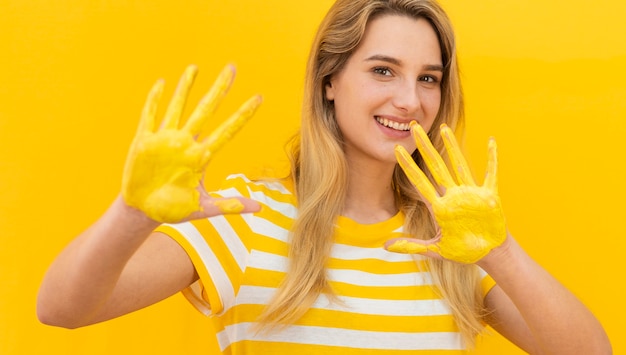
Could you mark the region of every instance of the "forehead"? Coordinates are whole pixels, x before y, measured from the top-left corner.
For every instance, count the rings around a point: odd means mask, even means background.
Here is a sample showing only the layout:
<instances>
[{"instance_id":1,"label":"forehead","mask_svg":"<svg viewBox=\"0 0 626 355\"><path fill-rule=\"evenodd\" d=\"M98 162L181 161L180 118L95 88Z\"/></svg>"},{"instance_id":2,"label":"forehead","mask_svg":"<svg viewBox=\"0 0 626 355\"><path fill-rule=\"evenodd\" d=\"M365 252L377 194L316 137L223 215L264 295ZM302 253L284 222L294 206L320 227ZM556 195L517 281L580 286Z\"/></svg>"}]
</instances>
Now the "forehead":
<instances>
[{"instance_id":1,"label":"forehead","mask_svg":"<svg viewBox=\"0 0 626 355\"><path fill-rule=\"evenodd\" d=\"M402 15L393 15L389 14L373 18L367 25L364 35L354 55L355 59L368 57L381 54L399 59L404 62L414 62L424 64L441 64L441 50L437 34L429 21L423 18L414 18Z\"/></svg>"}]
</instances>

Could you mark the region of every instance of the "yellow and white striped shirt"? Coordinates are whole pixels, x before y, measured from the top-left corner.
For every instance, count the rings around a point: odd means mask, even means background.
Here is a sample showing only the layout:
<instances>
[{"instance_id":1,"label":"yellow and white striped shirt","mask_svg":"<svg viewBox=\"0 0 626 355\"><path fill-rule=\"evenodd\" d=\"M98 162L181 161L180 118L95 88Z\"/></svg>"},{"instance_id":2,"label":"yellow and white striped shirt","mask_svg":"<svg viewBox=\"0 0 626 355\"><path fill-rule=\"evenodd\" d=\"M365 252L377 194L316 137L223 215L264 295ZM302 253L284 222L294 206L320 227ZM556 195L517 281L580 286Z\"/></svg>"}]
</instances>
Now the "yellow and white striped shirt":
<instances>
[{"instance_id":1,"label":"yellow and white striped shirt","mask_svg":"<svg viewBox=\"0 0 626 355\"><path fill-rule=\"evenodd\" d=\"M259 213L222 216L174 225L163 225L157 230L169 235L182 245L190 256L201 278L183 293L204 314L213 315L220 347L224 354L384 354L462 354L464 346L447 303L438 294L422 258L388 252L382 248L384 241L402 235L404 216L400 213L385 222L364 226L344 217L338 218L327 274L331 287L341 302L332 302L322 294L302 318L285 329L269 333L250 331L284 277L287 268L288 234L297 212L295 196L288 181L252 181L242 175L232 175L216 195L224 197L244 196L256 200L264 206ZM482 283L485 295L495 282L486 275Z\"/></svg>"}]
</instances>

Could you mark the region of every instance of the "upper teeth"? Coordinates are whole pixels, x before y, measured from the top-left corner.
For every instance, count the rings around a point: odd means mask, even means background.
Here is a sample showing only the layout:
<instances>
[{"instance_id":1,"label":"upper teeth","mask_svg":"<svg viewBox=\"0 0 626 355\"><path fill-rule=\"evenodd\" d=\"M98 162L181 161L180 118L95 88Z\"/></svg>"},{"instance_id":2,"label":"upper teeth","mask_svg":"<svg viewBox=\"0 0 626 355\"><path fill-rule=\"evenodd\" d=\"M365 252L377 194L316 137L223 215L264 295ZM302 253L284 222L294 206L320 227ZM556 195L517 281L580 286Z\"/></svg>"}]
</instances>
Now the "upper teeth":
<instances>
[{"instance_id":1,"label":"upper teeth","mask_svg":"<svg viewBox=\"0 0 626 355\"><path fill-rule=\"evenodd\" d=\"M393 121L391 121L385 118L377 117L376 116L376 120L381 124L387 127L392 128L396 130L403 131L407 131L411 128L409 123L401 123Z\"/></svg>"}]
</instances>

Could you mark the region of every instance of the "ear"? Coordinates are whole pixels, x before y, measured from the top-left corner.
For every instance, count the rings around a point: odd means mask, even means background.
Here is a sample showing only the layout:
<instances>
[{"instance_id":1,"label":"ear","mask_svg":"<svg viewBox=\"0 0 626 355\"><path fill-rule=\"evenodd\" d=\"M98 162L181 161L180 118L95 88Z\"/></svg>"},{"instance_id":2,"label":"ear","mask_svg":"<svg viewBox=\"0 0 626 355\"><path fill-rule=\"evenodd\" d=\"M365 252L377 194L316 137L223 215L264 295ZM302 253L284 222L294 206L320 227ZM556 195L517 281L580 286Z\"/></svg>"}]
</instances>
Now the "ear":
<instances>
[{"instance_id":1,"label":"ear","mask_svg":"<svg viewBox=\"0 0 626 355\"><path fill-rule=\"evenodd\" d=\"M335 95L335 90L332 83L332 78L326 83L325 88L325 95L326 99L330 101L334 101Z\"/></svg>"}]
</instances>

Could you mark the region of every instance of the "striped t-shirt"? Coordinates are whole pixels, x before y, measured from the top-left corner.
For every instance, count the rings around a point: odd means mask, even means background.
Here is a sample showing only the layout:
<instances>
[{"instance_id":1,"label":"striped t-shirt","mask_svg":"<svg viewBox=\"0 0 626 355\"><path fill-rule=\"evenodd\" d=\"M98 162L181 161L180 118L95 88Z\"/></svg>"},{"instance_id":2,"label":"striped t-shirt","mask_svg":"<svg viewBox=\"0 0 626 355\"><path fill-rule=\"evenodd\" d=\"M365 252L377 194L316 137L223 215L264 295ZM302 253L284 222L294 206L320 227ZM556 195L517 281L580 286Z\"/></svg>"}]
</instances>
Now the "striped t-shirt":
<instances>
[{"instance_id":1,"label":"striped t-shirt","mask_svg":"<svg viewBox=\"0 0 626 355\"><path fill-rule=\"evenodd\" d=\"M288 234L297 212L295 196L289 181L252 181L242 175L232 175L214 196L230 197L241 196L254 199L262 204L262 211L252 214L219 216L175 225L163 225L156 230L170 236L183 246L191 258L201 278L183 293L198 310L212 317L216 326L218 342L223 354L413 354L462 354L464 346L447 303L437 294L423 257L388 252L381 247L387 239L402 236L404 216L400 213L388 220L377 224L363 225L344 217L338 218L326 274L339 303L322 294L305 315L294 324L274 332L256 332L251 329L283 279L287 268ZM494 283L490 277L484 276L482 285L485 295Z\"/></svg>"}]
</instances>

